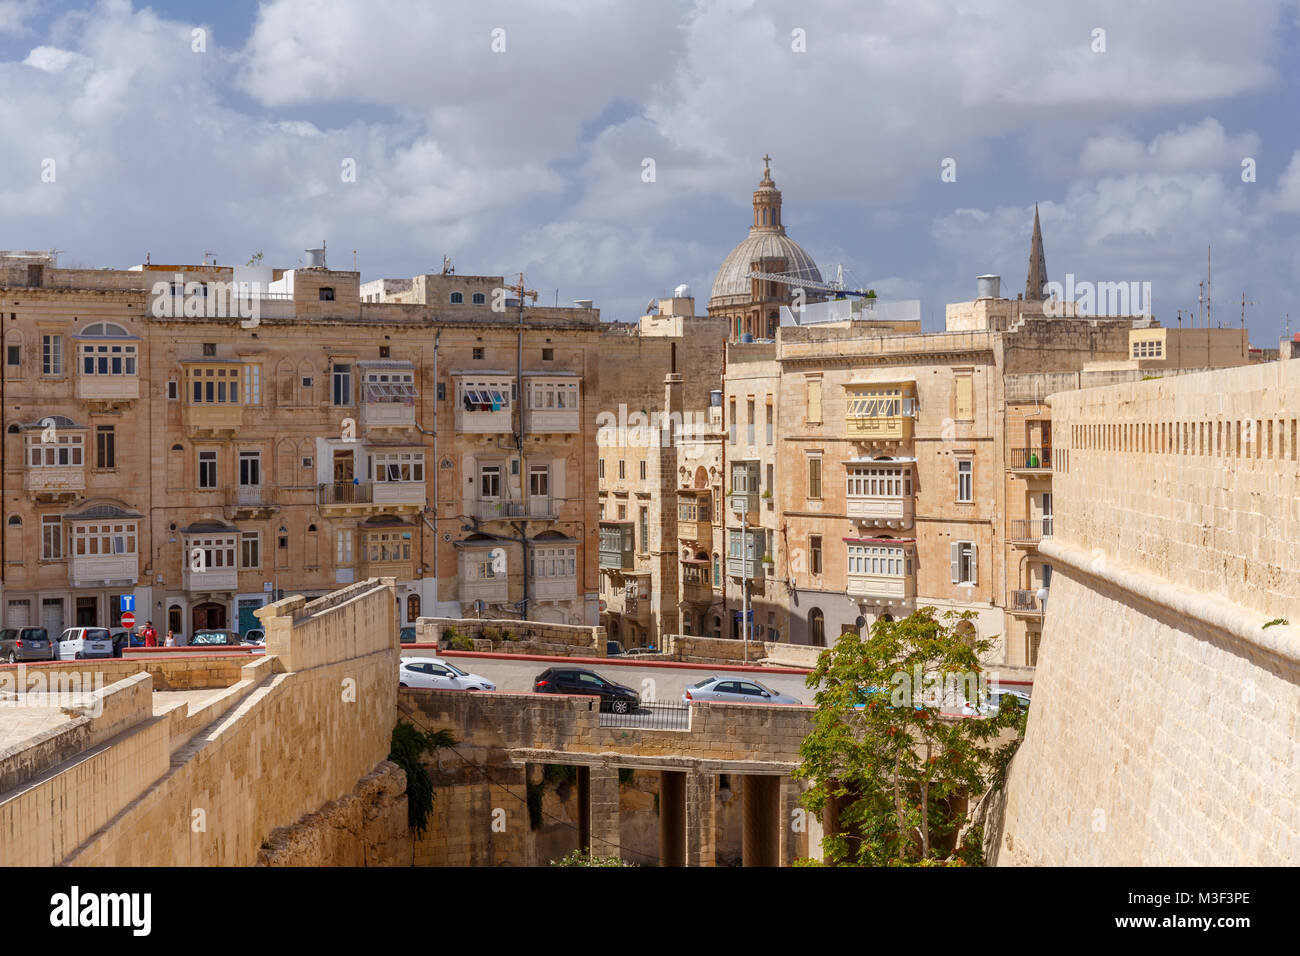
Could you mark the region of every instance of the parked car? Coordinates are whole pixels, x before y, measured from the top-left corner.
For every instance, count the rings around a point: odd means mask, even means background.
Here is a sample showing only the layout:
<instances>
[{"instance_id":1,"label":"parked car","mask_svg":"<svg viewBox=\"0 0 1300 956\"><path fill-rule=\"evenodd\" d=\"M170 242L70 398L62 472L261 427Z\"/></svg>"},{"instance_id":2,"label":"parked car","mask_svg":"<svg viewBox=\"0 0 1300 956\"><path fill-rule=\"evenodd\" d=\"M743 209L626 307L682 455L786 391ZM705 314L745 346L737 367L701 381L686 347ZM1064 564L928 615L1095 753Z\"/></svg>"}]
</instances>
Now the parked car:
<instances>
[{"instance_id":1,"label":"parked car","mask_svg":"<svg viewBox=\"0 0 1300 956\"><path fill-rule=\"evenodd\" d=\"M246 631L243 636L244 643L249 644L255 644L264 645L265 641L265 633L263 629L255 628Z\"/></svg>"},{"instance_id":2,"label":"parked car","mask_svg":"<svg viewBox=\"0 0 1300 956\"><path fill-rule=\"evenodd\" d=\"M606 657L622 656L626 653L620 641L614 640L607 640Z\"/></svg>"},{"instance_id":3,"label":"parked car","mask_svg":"<svg viewBox=\"0 0 1300 956\"><path fill-rule=\"evenodd\" d=\"M7 628L0 632L0 659L12 664L17 662L53 660L55 656L54 642L50 640L45 627L23 627L21 628Z\"/></svg>"},{"instance_id":4,"label":"parked car","mask_svg":"<svg viewBox=\"0 0 1300 956\"><path fill-rule=\"evenodd\" d=\"M624 650L624 656L638 656L651 655L661 653L653 646L647 646L645 647L639 647L629 648Z\"/></svg>"},{"instance_id":5,"label":"parked car","mask_svg":"<svg viewBox=\"0 0 1300 956\"><path fill-rule=\"evenodd\" d=\"M704 679L689 687L684 691L682 699L687 705L692 701L757 703L789 705L801 705L802 701L789 695L778 692L749 678L723 675L719 677L715 675Z\"/></svg>"},{"instance_id":6,"label":"parked car","mask_svg":"<svg viewBox=\"0 0 1300 956\"><path fill-rule=\"evenodd\" d=\"M113 652L112 656L118 658L122 657L125 648L143 646L143 638L133 631L119 630L111 633Z\"/></svg>"},{"instance_id":7,"label":"parked car","mask_svg":"<svg viewBox=\"0 0 1300 956\"><path fill-rule=\"evenodd\" d=\"M192 646L237 647L241 645L241 639L237 633L228 629L198 629L188 643Z\"/></svg>"},{"instance_id":8,"label":"parked car","mask_svg":"<svg viewBox=\"0 0 1300 956\"><path fill-rule=\"evenodd\" d=\"M405 687L478 691L496 691L496 684L481 676L467 672L444 660L435 657L401 658L399 666L399 686Z\"/></svg>"},{"instance_id":9,"label":"parked car","mask_svg":"<svg viewBox=\"0 0 1300 956\"><path fill-rule=\"evenodd\" d=\"M1030 696L1022 691L1009 689L990 690L988 699L978 710L979 716L989 717L995 714L1000 710L1002 697L1009 697L1023 711L1027 711L1030 704ZM976 715L976 709L969 704L963 704L961 711L964 716L972 716Z\"/></svg>"},{"instance_id":10,"label":"parked car","mask_svg":"<svg viewBox=\"0 0 1300 956\"><path fill-rule=\"evenodd\" d=\"M105 628L93 627L76 627L66 629L60 637L58 643L58 660L76 660L96 658L111 658L113 654L113 642L109 631Z\"/></svg>"},{"instance_id":11,"label":"parked car","mask_svg":"<svg viewBox=\"0 0 1300 956\"><path fill-rule=\"evenodd\" d=\"M600 709L622 714L635 711L639 708L640 700L638 693L633 689L606 679L588 669L571 667L551 667L535 677L533 689L534 693L545 693L591 695L600 696Z\"/></svg>"},{"instance_id":12,"label":"parked car","mask_svg":"<svg viewBox=\"0 0 1300 956\"><path fill-rule=\"evenodd\" d=\"M399 635L399 642L404 644L416 642L416 628L413 626L405 626L400 628Z\"/></svg>"}]
</instances>

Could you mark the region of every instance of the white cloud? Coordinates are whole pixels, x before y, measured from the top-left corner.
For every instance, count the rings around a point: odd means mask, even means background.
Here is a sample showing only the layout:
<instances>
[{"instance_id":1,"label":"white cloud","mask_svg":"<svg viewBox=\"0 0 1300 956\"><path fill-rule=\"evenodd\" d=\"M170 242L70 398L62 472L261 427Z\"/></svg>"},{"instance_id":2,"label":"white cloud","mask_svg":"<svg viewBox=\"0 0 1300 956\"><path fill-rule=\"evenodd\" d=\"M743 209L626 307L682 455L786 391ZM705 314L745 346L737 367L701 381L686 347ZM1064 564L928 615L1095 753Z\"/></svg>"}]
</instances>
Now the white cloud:
<instances>
[{"instance_id":1,"label":"white cloud","mask_svg":"<svg viewBox=\"0 0 1300 956\"><path fill-rule=\"evenodd\" d=\"M1196 125L1181 125L1175 130L1160 133L1147 145L1129 134L1115 133L1090 138L1085 144L1078 165L1078 173L1085 175L1101 175L1144 171L1175 172L1179 171L1239 168L1242 159L1258 156L1261 144L1260 137L1251 131L1230 137L1216 119L1208 117Z\"/></svg>"}]
</instances>

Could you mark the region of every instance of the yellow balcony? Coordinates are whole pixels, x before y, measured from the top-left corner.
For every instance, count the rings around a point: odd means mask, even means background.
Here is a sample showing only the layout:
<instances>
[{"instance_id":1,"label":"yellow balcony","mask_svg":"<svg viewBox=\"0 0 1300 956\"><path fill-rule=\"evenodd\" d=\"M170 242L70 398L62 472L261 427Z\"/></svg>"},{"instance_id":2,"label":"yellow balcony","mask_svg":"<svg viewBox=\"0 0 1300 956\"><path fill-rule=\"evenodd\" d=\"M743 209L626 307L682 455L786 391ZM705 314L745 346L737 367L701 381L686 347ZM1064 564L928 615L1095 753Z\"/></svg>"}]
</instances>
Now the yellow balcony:
<instances>
[{"instance_id":1,"label":"yellow balcony","mask_svg":"<svg viewBox=\"0 0 1300 956\"><path fill-rule=\"evenodd\" d=\"M914 419L910 416L894 415L874 417L846 417L846 437L852 440L873 442L882 441L907 442L912 440Z\"/></svg>"},{"instance_id":2,"label":"yellow balcony","mask_svg":"<svg viewBox=\"0 0 1300 956\"><path fill-rule=\"evenodd\" d=\"M192 437L222 438L235 436L241 428L243 407L238 404L187 404L183 405L183 424L188 434Z\"/></svg>"}]
</instances>

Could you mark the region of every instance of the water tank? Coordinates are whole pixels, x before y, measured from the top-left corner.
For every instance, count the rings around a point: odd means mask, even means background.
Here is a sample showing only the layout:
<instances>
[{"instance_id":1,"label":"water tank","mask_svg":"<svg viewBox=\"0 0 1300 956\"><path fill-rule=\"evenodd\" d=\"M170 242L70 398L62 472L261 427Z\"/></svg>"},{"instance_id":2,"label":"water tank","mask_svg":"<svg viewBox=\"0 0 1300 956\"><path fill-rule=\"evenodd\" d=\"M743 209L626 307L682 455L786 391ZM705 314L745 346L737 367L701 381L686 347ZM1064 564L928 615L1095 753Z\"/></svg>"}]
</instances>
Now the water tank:
<instances>
[{"instance_id":1,"label":"water tank","mask_svg":"<svg viewBox=\"0 0 1300 956\"><path fill-rule=\"evenodd\" d=\"M325 254L326 250L323 248L314 248L305 250L308 257L307 266L311 268L323 268L325 265Z\"/></svg>"},{"instance_id":2,"label":"water tank","mask_svg":"<svg viewBox=\"0 0 1300 956\"><path fill-rule=\"evenodd\" d=\"M742 333L740 341L745 344L749 344L754 342L754 336L750 333Z\"/></svg>"},{"instance_id":3,"label":"water tank","mask_svg":"<svg viewBox=\"0 0 1300 956\"><path fill-rule=\"evenodd\" d=\"M691 291L689 285L684 283L679 285L674 289L673 298L691 298Z\"/></svg>"},{"instance_id":4,"label":"water tank","mask_svg":"<svg viewBox=\"0 0 1300 956\"><path fill-rule=\"evenodd\" d=\"M988 298L1000 298L1000 276L989 274L976 277L978 290L977 298L981 299Z\"/></svg>"}]
</instances>

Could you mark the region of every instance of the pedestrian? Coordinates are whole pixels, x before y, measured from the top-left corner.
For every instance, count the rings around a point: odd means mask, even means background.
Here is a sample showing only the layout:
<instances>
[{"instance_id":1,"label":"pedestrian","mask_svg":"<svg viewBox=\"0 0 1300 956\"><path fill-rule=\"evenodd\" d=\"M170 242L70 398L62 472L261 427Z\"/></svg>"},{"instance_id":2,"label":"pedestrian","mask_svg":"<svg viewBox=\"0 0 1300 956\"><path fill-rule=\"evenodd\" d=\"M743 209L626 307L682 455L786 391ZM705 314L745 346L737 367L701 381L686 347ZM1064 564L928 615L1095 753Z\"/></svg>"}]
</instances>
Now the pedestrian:
<instances>
[{"instance_id":1,"label":"pedestrian","mask_svg":"<svg viewBox=\"0 0 1300 956\"><path fill-rule=\"evenodd\" d=\"M175 646L175 640L174 631L170 627L167 631L165 641L165 646L170 647Z\"/></svg>"},{"instance_id":2,"label":"pedestrian","mask_svg":"<svg viewBox=\"0 0 1300 956\"><path fill-rule=\"evenodd\" d=\"M146 622L146 625L142 635L144 639L144 646L149 647L158 647L158 636L157 632L154 628L151 620Z\"/></svg>"}]
</instances>

